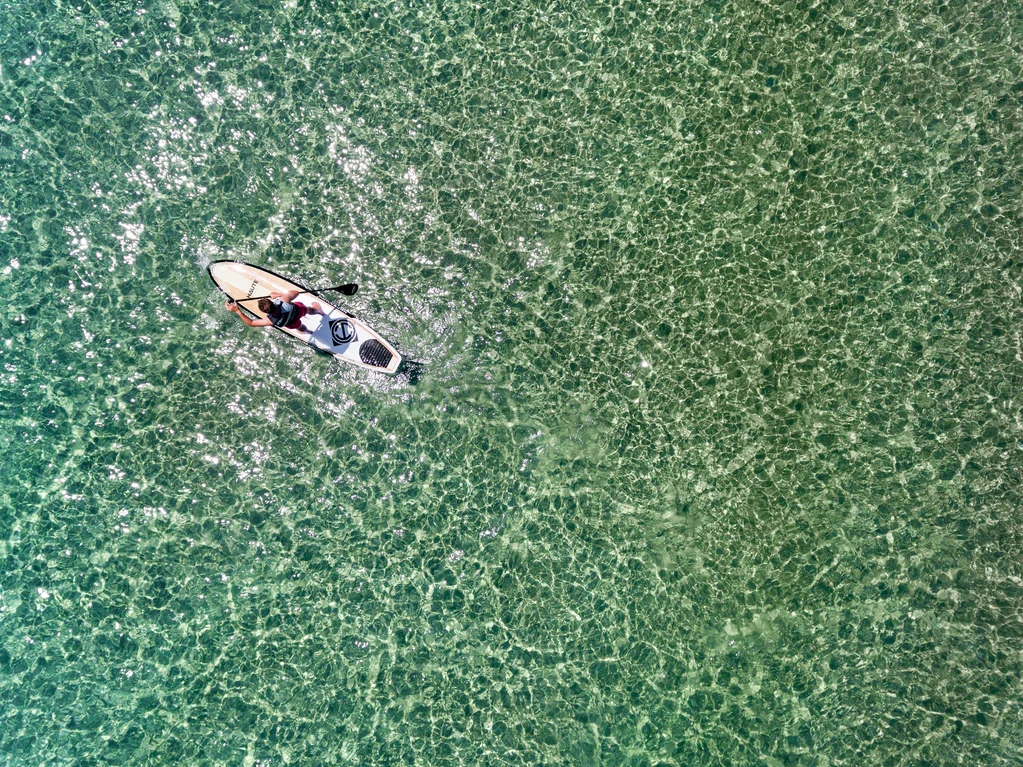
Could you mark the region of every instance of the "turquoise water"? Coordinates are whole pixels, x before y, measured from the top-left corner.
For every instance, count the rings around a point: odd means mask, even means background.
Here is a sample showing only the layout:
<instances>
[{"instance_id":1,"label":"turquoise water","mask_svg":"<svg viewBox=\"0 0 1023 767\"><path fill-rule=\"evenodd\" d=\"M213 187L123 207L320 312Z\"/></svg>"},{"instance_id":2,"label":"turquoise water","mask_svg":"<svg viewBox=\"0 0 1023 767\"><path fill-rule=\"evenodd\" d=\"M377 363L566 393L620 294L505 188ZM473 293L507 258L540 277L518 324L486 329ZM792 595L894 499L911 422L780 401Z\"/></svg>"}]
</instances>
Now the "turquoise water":
<instances>
[{"instance_id":1,"label":"turquoise water","mask_svg":"<svg viewBox=\"0 0 1023 767\"><path fill-rule=\"evenodd\" d=\"M0 762L6 765L991 765L1023 763L1023 518L1021 514L1023 20L1010 3L390 3L166 2L0 2L0 458ZM419 377L380 378L313 353L280 334L246 328L227 312L204 267L215 258L247 259L312 285L360 284L348 307L422 365Z\"/></svg>"}]
</instances>

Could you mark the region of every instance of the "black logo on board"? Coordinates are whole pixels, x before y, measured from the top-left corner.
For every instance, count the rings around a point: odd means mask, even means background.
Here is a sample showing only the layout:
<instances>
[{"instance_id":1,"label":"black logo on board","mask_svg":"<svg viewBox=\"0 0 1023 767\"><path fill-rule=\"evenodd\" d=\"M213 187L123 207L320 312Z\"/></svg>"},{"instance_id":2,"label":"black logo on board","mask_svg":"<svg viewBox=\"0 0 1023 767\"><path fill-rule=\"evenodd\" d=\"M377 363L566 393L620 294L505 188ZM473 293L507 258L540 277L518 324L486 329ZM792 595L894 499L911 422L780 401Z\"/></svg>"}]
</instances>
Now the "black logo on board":
<instances>
[{"instance_id":1,"label":"black logo on board","mask_svg":"<svg viewBox=\"0 0 1023 767\"><path fill-rule=\"evenodd\" d=\"M335 345L341 345L353 342L356 338L356 332L354 326L345 318L338 318L330 322L331 335Z\"/></svg>"}]
</instances>

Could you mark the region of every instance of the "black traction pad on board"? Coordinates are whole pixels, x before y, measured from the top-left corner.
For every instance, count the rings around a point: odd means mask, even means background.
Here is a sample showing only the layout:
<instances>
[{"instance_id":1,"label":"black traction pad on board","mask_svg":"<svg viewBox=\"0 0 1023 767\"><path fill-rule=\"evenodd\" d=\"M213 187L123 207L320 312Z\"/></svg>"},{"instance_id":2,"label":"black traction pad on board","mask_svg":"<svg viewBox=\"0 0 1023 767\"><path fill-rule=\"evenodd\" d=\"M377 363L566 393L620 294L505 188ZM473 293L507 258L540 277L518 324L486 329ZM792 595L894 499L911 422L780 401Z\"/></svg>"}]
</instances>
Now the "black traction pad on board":
<instances>
[{"instance_id":1,"label":"black traction pad on board","mask_svg":"<svg viewBox=\"0 0 1023 767\"><path fill-rule=\"evenodd\" d=\"M359 348L359 355L362 362L368 365L376 367L385 368L389 365L393 355L378 341L374 339L370 339L363 342Z\"/></svg>"}]
</instances>

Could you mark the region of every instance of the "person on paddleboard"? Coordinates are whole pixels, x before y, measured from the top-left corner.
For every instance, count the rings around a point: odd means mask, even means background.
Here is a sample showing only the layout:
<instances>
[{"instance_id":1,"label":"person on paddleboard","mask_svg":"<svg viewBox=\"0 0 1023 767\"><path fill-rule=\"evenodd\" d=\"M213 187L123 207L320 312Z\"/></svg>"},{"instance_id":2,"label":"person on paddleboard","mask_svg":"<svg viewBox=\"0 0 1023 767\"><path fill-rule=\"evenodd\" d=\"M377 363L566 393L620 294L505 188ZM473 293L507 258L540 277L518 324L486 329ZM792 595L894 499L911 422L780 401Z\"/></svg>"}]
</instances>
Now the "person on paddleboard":
<instances>
[{"instance_id":1,"label":"person on paddleboard","mask_svg":"<svg viewBox=\"0 0 1023 767\"><path fill-rule=\"evenodd\" d=\"M271 326L288 329L295 329L309 332L303 325L303 318L312 315L324 315L322 307L317 301L308 306L295 300L301 291L293 290L282 293L271 293L270 298L261 298L257 304L260 310L267 316L263 319L253 319L242 313L236 301L229 301L224 305L228 310L236 313L249 327L262 327Z\"/></svg>"}]
</instances>

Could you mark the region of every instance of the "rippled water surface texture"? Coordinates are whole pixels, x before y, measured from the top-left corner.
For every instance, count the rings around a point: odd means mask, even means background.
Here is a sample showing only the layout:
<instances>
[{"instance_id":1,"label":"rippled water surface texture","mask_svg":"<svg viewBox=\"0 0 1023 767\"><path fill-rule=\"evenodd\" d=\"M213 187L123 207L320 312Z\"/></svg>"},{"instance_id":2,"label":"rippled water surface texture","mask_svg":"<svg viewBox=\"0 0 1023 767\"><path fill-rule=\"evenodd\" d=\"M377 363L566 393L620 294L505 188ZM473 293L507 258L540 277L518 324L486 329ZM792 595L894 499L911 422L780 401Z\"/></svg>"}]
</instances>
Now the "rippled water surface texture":
<instances>
[{"instance_id":1,"label":"rippled water surface texture","mask_svg":"<svg viewBox=\"0 0 1023 767\"><path fill-rule=\"evenodd\" d=\"M0 762L4 765L762 765L773 767L1023 764L1023 412L1023 216L1023 15L1006 2L425 2L377 3L0 0ZM273 330L247 328L227 311L205 268L213 259L249 260L314 287L358 282L357 296L338 299L417 363L395 379L348 367Z\"/></svg>"}]
</instances>

